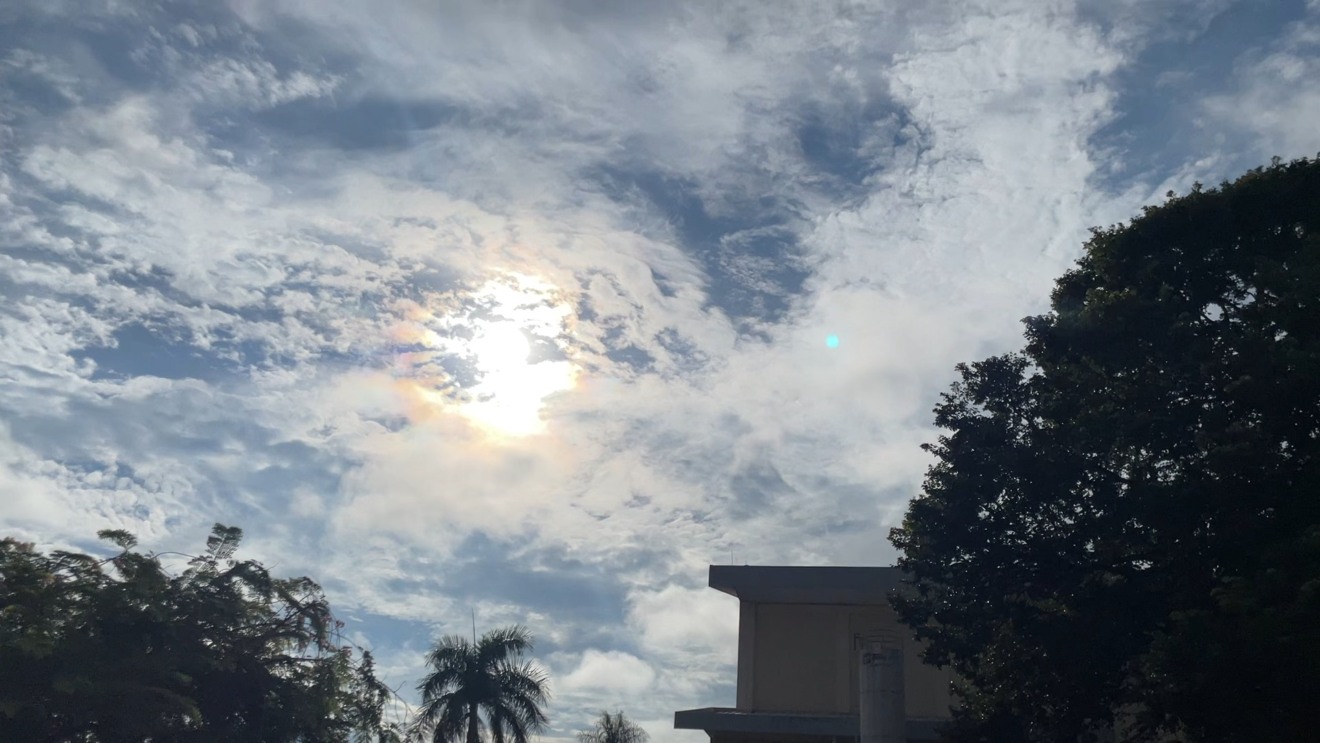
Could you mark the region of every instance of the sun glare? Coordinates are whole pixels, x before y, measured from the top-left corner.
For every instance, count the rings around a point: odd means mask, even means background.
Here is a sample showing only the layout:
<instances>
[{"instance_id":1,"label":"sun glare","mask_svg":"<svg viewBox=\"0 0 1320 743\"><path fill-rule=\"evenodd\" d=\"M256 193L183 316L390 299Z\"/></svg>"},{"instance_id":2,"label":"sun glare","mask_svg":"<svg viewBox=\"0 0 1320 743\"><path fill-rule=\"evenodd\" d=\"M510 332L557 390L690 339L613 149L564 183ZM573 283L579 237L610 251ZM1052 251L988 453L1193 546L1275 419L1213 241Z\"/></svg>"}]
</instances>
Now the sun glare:
<instances>
[{"instance_id":1,"label":"sun glare","mask_svg":"<svg viewBox=\"0 0 1320 743\"><path fill-rule=\"evenodd\" d=\"M409 397L425 408L419 415L444 409L459 413L488 434L499 437L521 437L545 431L544 408L547 397L575 386L579 368L565 357L560 342L572 312L551 285L528 276L508 275L492 280L471 293L448 298L449 309L424 309L414 314L413 322L401 335L417 349L405 355L404 384Z\"/></svg>"},{"instance_id":2,"label":"sun glare","mask_svg":"<svg viewBox=\"0 0 1320 743\"><path fill-rule=\"evenodd\" d=\"M485 373L496 374L527 365L530 348L523 330L511 321L487 325L471 343L470 348L477 359L478 365Z\"/></svg>"}]
</instances>

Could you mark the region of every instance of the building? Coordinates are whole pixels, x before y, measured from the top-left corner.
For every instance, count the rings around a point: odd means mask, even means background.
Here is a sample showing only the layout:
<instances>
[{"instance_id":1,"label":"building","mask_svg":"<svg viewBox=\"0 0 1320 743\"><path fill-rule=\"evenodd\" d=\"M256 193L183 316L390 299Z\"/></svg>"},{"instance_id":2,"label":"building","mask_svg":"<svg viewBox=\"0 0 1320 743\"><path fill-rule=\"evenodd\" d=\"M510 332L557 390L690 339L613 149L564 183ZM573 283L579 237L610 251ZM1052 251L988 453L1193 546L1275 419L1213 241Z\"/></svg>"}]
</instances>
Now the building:
<instances>
[{"instance_id":1,"label":"building","mask_svg":"<svg viewBox=\"0 0 1320 743\"><path fill-rule=\"evenodd\" d=\"M921 663L918 646L888 603L888 594L900 586L898 568L710 566L709 586L740 599L736 705L676 711L675 728L707 731L712 743L842 743L860 738L864 726L867 741L935 741L937 728L950 718L952 673ZM876 665L875 659L893 658L888 671Z\"/></svg>"}]
</instances>

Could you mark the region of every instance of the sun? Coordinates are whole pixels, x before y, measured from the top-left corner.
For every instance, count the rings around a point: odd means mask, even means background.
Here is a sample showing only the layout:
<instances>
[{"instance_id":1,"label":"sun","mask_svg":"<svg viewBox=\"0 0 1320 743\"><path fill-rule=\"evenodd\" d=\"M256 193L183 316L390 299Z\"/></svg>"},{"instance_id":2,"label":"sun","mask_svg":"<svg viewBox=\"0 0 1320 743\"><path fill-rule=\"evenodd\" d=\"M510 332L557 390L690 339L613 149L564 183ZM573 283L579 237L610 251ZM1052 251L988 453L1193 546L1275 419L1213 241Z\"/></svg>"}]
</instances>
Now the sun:
<instances>
[{"instance_id":1,"label":"sun","mask_svg":"<svg viewBox=\"0 0 1320 743\"><path fill-rule=\"evenodd\" d=\"M472 342L470 348L483 371L496 375L525 370L530 352L530 347L523 329L514 322L489 323Z\"/></svg>"},{"instance_id":2,"label":"sun","mask_svg":"<svg viewBox=\"0 0 1320 743\"><path fill-rule=\"evenodd\" d=\"M488 323L471 342L470 349L481 375L480 382L468 389L472 399L459 405L459 412L488 431L510 436L523 436L543 432L546 424L541 415L545 400L552 394L571 388L575 382L576 370L570 362L544 360L533 363L526 330L515 322Z\"/></svg>"},{"instance_id":3,"label":"sun","mask_svg":"<svg viewBox=\"0 0 1320 743\"><path fill-rule=\"evenodd\" d=\"M439 409L457 413L492 437L525 437L546 431L543 412L549 396L571 389L577 382L579 369L567 356L561 342L573 313L551 284L525 275L509 274L491 280L474 290L436 302L436 306L415 311L405 336L413 350L405 355L401 383L427 413Z\"/></svg>"}]
</instances>

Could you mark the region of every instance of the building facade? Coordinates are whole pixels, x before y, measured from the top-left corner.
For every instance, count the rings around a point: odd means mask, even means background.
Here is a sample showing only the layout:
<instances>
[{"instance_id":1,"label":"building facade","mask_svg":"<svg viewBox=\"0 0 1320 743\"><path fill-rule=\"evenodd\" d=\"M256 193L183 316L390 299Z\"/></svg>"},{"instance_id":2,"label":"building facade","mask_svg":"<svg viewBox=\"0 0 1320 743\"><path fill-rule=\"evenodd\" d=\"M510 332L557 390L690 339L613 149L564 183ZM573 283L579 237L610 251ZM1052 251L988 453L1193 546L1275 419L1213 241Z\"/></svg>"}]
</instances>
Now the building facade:
<instances>
[{"instance_id":1,"label":"building facade","mask_svg":"<svg viewBox=\"0 0 1320 743\"><path fill-rule=\"evenodd\" d=\"M935 741L937 728L950 719L952 672L921 663L918 646L888 603L888 594L900 586L898 568L710 566L710 586L740 599L736 705L676 711L675 728L705 730L713 743L843 743L864 738L869 741ZM876 665L876 659L893 657L888 669Z\"/></svg>"}]
</instances>

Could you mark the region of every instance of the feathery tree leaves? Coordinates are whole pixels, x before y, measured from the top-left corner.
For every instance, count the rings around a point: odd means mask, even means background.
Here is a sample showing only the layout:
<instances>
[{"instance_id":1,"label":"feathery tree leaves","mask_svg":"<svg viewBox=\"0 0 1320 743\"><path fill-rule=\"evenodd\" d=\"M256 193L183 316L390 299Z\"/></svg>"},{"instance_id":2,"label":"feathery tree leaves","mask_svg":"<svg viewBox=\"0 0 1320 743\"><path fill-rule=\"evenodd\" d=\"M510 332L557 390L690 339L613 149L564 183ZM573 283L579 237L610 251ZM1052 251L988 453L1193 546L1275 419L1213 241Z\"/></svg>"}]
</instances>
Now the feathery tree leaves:
<instances>
[{"instance_id":1,"label":"feathery tree leaves","mask_svg":"<svg viewBox=\"0 0 1320 743\"><path fill-rule=\"evenodd\" d=\"M521 657L533 648L532 636L521 625L490 630L474 643L461 636L444 636L426 657L431 671L418 686L422 701L414 723L414 733L437 743L480 743L487 739L493 743L528 743L532 735L542 730L547 720L542 710L549 697L546 673L537 665Z\"/></svg>"},{"instance_id":2,"label":"feathery tree leaves","mask_svg":"<svg viewBox=\"0 0 1320 743\"><path fill-rule=\"evenodd\" d=\"M961 377L935 409L937 425L949 432L926 448L937 457L903 524L890 535L915 589L895 602L903 618L929 643L928 660L953 667L964 680L959 740L1075 741L1122 712L1119 739L1144 741L1178 730L1189 741L1315 741L1314 699L1320 698L1320 230L1320 161L1276 162L1213 190L1200 188L1146 210L1130 224L1095 230L1078 265L1057 281L1050 314L1027 319L1024 351L957 367Z\"/></svg>"},{"instance_id":3,"label":"feathery tree leaves","mask_svg":"<svg viewBox=\"0 0 1320 743\"><path fill-rule=\"evenodd\" d=\"M369 652L358 661L338 636L339 627L319 586L308 578L274 579L260 563L232 559L243 535L239 529L216 524L203 555L193 558L182 574L170 575L156 555L135 552L136 540L125 531L102 531L99 536L122 550L108 560L62 550L45 554L12 539L0 540L0 740L63 743L234 741L269 742L398 740L381 713L390 692L376 678Z\"/></svg>"},{"instance_id":4,"label":"feathery tree leaves","mask_svg":"<svg viewBox=\"0 0 1320 743\"><path fill-rule=\"evenodd\" d=\"M646 743L649 739L648 734L640 727L625 717L621 710L612 714L607 711L601 711L592 728L577 734L579 743Z\"/></svg>"}]
</instances>

